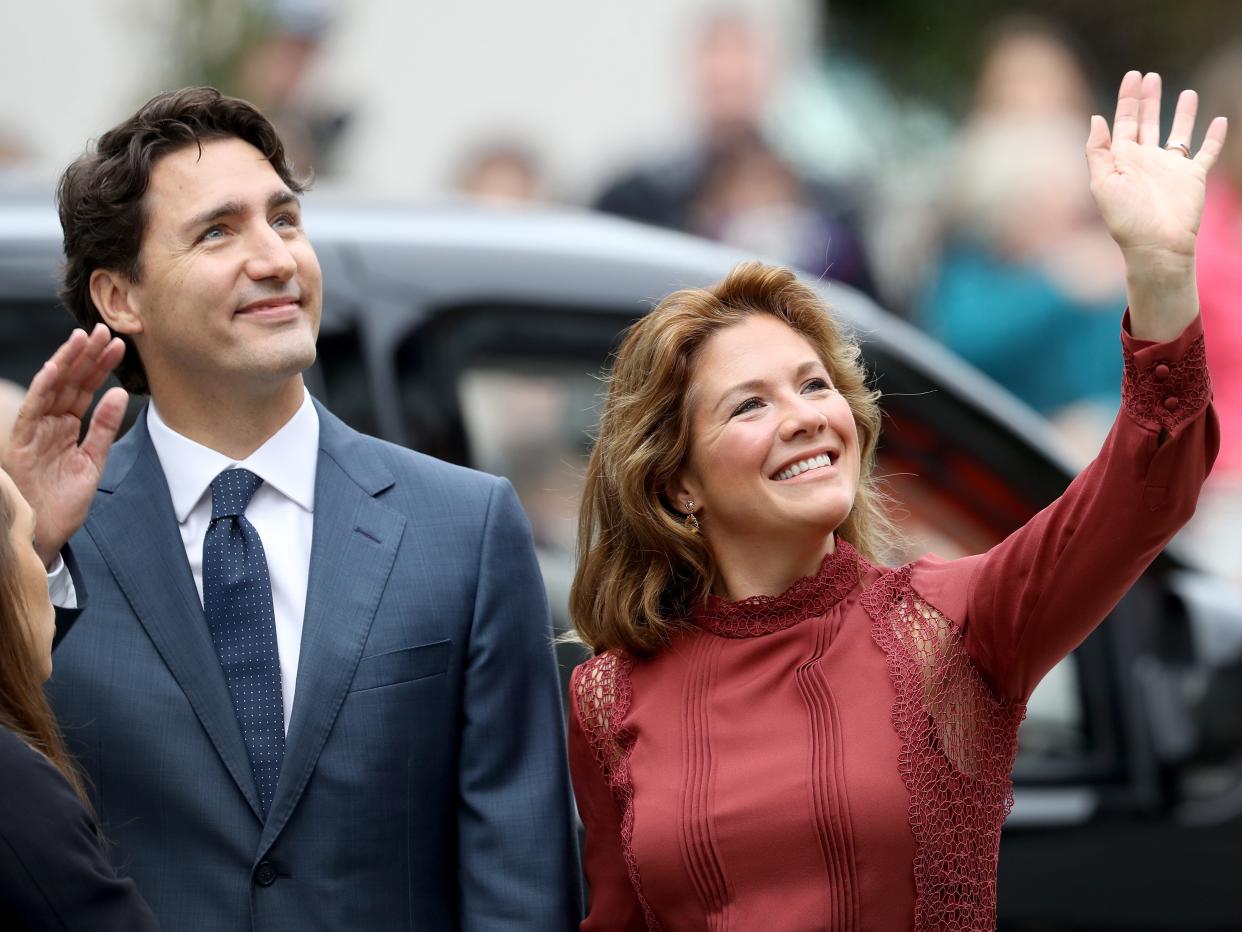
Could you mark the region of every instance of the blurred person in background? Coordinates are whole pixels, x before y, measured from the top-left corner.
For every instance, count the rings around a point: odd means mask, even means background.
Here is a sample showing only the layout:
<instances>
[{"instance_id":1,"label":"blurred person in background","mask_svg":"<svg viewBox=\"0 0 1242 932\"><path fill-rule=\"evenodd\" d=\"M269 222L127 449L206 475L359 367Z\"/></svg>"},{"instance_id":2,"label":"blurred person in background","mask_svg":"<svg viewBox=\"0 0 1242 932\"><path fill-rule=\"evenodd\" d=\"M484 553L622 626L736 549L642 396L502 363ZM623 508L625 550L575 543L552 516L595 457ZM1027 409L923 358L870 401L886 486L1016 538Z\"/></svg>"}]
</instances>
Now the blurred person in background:
<instances>
[{"instance_id":1,"label":"blurred person in background","mask_svg":"<svg viewBox=\"0 0 1242 932\"><path fill-rule=\"evenodd\" d=\"M264 13L265 28L242 50L236 73L237 96L249 101L266 114L284 140L289 161L301 175L326 176L332 174L334 154L349 125L351 115L343 109L328 107L308 91L307 79L322 51L324 39L333 24L334 6L329 0L259 0L258 6Z\"/></svg>"},{"instance_id":2,"label":"blurred person in background","mask_svg":"<svg viewBox=\"0 0 1242 932\"><path fill-rule=\"evenodd\" d=\"M1242 547L1236 533L1242 522L1242 133L1228 137L1217 169L1209 179L1197 255L1197 268L1203 320L1207 341L1207 359L1222 427L1222 450L1204 493L1202 506L1184 537L1207 566L1242 583ZM1242 40L1235 40L1215 54L1203 68L1199 80L1204 92L1204 105L1242 124Z\"/></svg>"},{"instance_id":3,"label":"blurred person in background","mask_svg":"<svg viewBox=\"0 0 1242 932\"><path fill-rule=\"evenodd\" d=\"M665 155L627 171L607 185L594 204L597 209L647 223L708 236L870 291L872 284L853 218L855 208L841 191L803 177L777 150L764 125L771 100L774 68L767 40L755 23L741 14L728 13L709 18L697 33L690 62L697 112L694 138L686 151Z\"/></svg>"},{"instance_id":4,"label":"blurred person in background","mask_svg":"<svg viewBox=\"0 0 1242 932\"><path fill-rule=\"evenodd\" d=\"M772 68L764 38L748 19L738 14L721 14L706 21L694 37L689 66L697 110L694 136L686 151L658 154L655 159L634 167L607 184L595 203L598 209L650 224L686 230L691 204L713 155L730 147L735 141L763 133L763 117L772 84Z\"/></svg>"},{"instance_id":5,"label":"blurred person in background","mask_svg":"<svg viewBox=\"0 0 1242 932\"><path fill-rule=\"evenodd\" d=\"M476 146L465 158L455 178L454 189L469 199L489 206L504 207L533 203L544 199L544 194L539 163L533 152L517 142L497 141Z\"/></svg>"},{"instance_id":6,"label":"blurred person in background","mask_svg":"<svg viewBox=\"0 0 1242 932\"><path fill-rule=\"evenodd\" d=\"M42 688L52 669L53 642L65 632L57 632L42 562L34 547L35 516L7 473L0 468L0 926L11 932L45 932L49 930L92 932L155 932L158 923L130 880L118 877L109 863L76 764L71 760Z\"/></svg>"},{"instance_id":7,"label":"blurred person in background","mask_svg":"<svg viewBox=\"0 0 1242 932\"><path fill-rule=\"evenodd\" d=\"M1088 114L1094 109L1089 87L1077 54L1068 36L1049 22L1027 14L1005 18L993 27L985 40L983 58L975 90L974 115L979 118L991 116L1025 119L1076 117Z\"/></svg>"},{"instance_id":8,"label":"blurred person in background","mask_svg":"<svg viewBox=\"0 0 1242 932\"><path fill-rule=\"evenodd\" d=\"M32 169L32 152L24 134L0 123L0 193L10 189L20 192L37 187L38 180Z\"/></svg>"},{"instance_id":9,"label":"blurred person in background","mask_svg":"<svg viewBox=\"0 0 1242 932\"><path fill-rule=\"evenodd\" d=\"M858 240L847 224L817 208L811 185L757 133L738 137L714 155L707 165L690 208L688 230L817 275L842 281L869 292L873 290L868 268Z\"/></svg>"},{"instance_id":10,"label":"blurred person in background","mask_svg":"<svg viewBox=\"0 0 1242 932\"><path fill-rule=\"evenodd\" d=\"M25 146L21 143L16 135L6 131L4 127L0 125L0 174L9 171L14 167L23 164L28 160L29 154Z\"/></svg>"},{"instance_id":11,"label":"blurred person in background","mask_svg":"<svg viewBox=\"0 0 1242 932\"><path fill-rule=\"evenodd\" d=\"M950 164L942 213L944 243L916 317L927 331L1062 428L1062 435L1082 458L1090 457L1117 411L1120 361L1117 355L1115 308L1124 295L1123 260L1092 202L1081 147L1081 126L1089 114L1090 100L1086 79L1067 42L1048 25L1024 17L1007 22L993 34L983 60L972 113L966 120Z\"/></svg>"}]
</instances>

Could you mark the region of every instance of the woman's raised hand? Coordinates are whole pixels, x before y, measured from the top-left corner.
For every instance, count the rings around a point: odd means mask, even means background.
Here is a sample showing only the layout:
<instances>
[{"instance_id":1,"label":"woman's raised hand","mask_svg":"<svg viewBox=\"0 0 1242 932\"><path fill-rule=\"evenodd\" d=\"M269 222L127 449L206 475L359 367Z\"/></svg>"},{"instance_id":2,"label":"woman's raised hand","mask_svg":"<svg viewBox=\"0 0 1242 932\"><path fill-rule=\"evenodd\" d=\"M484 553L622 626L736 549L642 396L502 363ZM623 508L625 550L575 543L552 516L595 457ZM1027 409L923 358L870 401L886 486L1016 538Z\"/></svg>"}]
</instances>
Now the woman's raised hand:
<instances>
[{"instance_id":1,"label":"woman's raised hand","mask_svg":"<svg viewBox=\"0 0 1242 932\"><path fill-rule=\"evenodd\" d=\"M1169 138L1162 147L1160 137L1161 80L1159 74L1130 71L1121 82L1112 134L1104 117L1093 116L1087 149L1093 194L1110 232L1123 250L1159 250L1192 257L1203 206L1206 174L1219 156L1226 134L1226 120L1221 116L1211 122L1199 151L1189 158L1198 103L1196 92L1187 89L1180 94Z\"/></svg>"},{"instance_id":2,"label":"woman's raised hand","mask_svg":"<svg viewBox=\"0 0 1242 932\"><path fill-rule=\"evenodd\" d=\"M1104 117L1093 116L1086 149L1093 195L1105 222L1125 257L1134 336L1160 340L1173 338L1197 313L1194 271L1195 242L1204 206L1206 176L1222 149L1228 124L1222 116L1212 120L1197 154L1191 148L1198 101L1195 91L1185 90L1179 97L1169 137L1162 146L1160 135L1161 80L1159 74L1129 71L1121 81L1112 133Z\"/></svg>"},{"instance_id":3,"label":"woman's raised hand","mask_svg":"<svg viewBox=\"0 0 1242 932\"><path fill-rule=\"evenodd\" d=\"M110 447L119 429L126 408L127 393L117 386L107 391L96 406L84 438L79 443L83 420L95 394L123 356L124 344L99 323L89 335L77 329L33 378L15 424L3 465L35 512L35 548L50 569L62 547L83 522L102 474Z\"/></svg>"}]
</instances>

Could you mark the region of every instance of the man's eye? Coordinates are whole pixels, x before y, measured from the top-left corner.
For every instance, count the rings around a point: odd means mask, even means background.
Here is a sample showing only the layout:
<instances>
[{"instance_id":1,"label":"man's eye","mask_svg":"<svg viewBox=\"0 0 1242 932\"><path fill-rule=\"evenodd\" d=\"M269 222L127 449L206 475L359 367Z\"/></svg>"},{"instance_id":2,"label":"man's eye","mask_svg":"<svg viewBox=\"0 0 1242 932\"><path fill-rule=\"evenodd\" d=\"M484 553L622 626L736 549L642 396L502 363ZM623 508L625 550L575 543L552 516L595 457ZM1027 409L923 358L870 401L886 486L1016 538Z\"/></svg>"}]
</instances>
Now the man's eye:
<instances>
[{"instance_id":1,"label":"man's eye","mask_svg":"<svg viewBox=\"0 0 1242 932\"><path fill-rule=\"evenodd\" d=\"M283 213L272 219L272 227L297 227L297 221L291 214Z\"/></svg>"},{"instance_id":2,"label":"man's eye","mask_svg":"<svg viewBox=\"0 0 1242 932\"><path fill-rule=\"evenodd\" d=\"M199 242L206 242L222 238L225 232L223 227L219 226L213 226L202 233L199 238Z\"/></svg>"},{"instance_id":3,"label":"man's eye","mask_svg":"<svg viewBox=\"0 0 1242 932\"><path fill-rule=\"evenodd\" d=\"M760 407L762 403L760 399L753 397L744 401L734 409L731 416L736 416L747 413Z\"/></svg>"}]
</instances>

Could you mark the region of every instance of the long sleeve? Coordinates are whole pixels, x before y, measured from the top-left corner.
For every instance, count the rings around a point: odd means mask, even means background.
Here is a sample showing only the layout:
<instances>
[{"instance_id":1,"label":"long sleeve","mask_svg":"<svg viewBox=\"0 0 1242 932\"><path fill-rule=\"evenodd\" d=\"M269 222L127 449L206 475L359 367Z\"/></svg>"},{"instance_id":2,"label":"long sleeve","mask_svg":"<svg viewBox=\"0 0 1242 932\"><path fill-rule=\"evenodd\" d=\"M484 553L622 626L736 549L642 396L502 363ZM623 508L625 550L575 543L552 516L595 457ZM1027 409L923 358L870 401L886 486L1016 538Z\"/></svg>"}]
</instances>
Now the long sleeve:
<instances>
[{"instance_id":1,"label":"long sleeve","mask_svg":"<svg viewBox=\"0 0 1242 932\"><path fill-rule=\"evenodd\" d=\"M1161 345L1135 339L1123 328L1124 373L1121 411L1098 456L1054 502L986 554L962 561L924 564L913 577L915 588L943 613L963 620L967 650L1001 696L1024 701L1047 671L1086 638L1193 513L1198 495L1219 447L1219 425L1211 405L1201 321L1196 318L1177 339Z\"/></svg>"},{"instance_id":2,"label":"long sleeve","mask_svg":"<svg viewBox=\"0 0 1242 932\"><path fill-rule=\"evenodd\" d=\"M117 877L105 857L89 815L62 775L44 758L7 730L0 728L0 878L0 927L16 930L55 930L59 932L157 932L157 921L131 881Z\"/></svg>"},{"instance_id":3,"label":"long sleeve","mask_svg":"<svg viewBox=\"0 0 1242 932\"><path fill-rule=\"evenodd\" d=\"M620 809L609 789L581 726L576 702L571 701L569 721L569 761L577 807L586 831L583 861L589 890L589 908L587 918L581 925L581 932L643 932L647 929L642 909L631 883L622 848Z\"/></svg>"},{"instance_id":4,"label":"long sleeve","mask_svg":"<svg viewBox=\"0 0 1242 932\"><path fill-rule=\"evenodd\" d=\"M569 786L563 750L563 721L548 610L528 525L511 486L501 479L493 492L484 535L462 703L462 730L460 760L459 861L461 928L466 932L573 929L582 912Z\"/></svg>"}]
</instances>

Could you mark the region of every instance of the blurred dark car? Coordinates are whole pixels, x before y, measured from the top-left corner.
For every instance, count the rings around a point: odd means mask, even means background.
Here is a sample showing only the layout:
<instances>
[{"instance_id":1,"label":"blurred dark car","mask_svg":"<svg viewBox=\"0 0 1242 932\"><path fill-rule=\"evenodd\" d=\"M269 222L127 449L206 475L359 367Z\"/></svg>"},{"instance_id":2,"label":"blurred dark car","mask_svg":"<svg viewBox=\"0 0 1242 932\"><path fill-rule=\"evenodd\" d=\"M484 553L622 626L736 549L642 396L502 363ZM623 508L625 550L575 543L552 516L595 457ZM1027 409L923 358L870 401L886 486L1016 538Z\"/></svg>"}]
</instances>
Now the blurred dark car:
<instances>
[{"instance_id":1,"label":"blurred dark car","mask_svg":"<svg viewBox=\"0 0 1242 932\"><path fill-rule=\"evenodd\" d=\"M584 213L369 207L311 198L304 213L325 272L325 314L311 390L358 430L511 478L530 516L558 629L564 630L581 473L597 414L601 372L623 329L671 290L717 281L743 256L722 246ZM1193 568L1172 546L1157 560L1101 628L1039 686L1021 733L1013 811L1003 838L999 885L1000 928L1009 930L1242 929L1242 884L1230 880L1242 851L1242 607L1236 590ZM938 346L843 285L815 283L842 320L860 336L887 413L880 463L911 539L909 557L930 549L949 557L987 549L1061 492L1073 474L1041 420ZM71 324L54 297L60 235L53 211L45 199L0 201L0 376L26 382ZM576 646L560 645L564 675L582 655Z\"/></svg>"}]
</instances>

